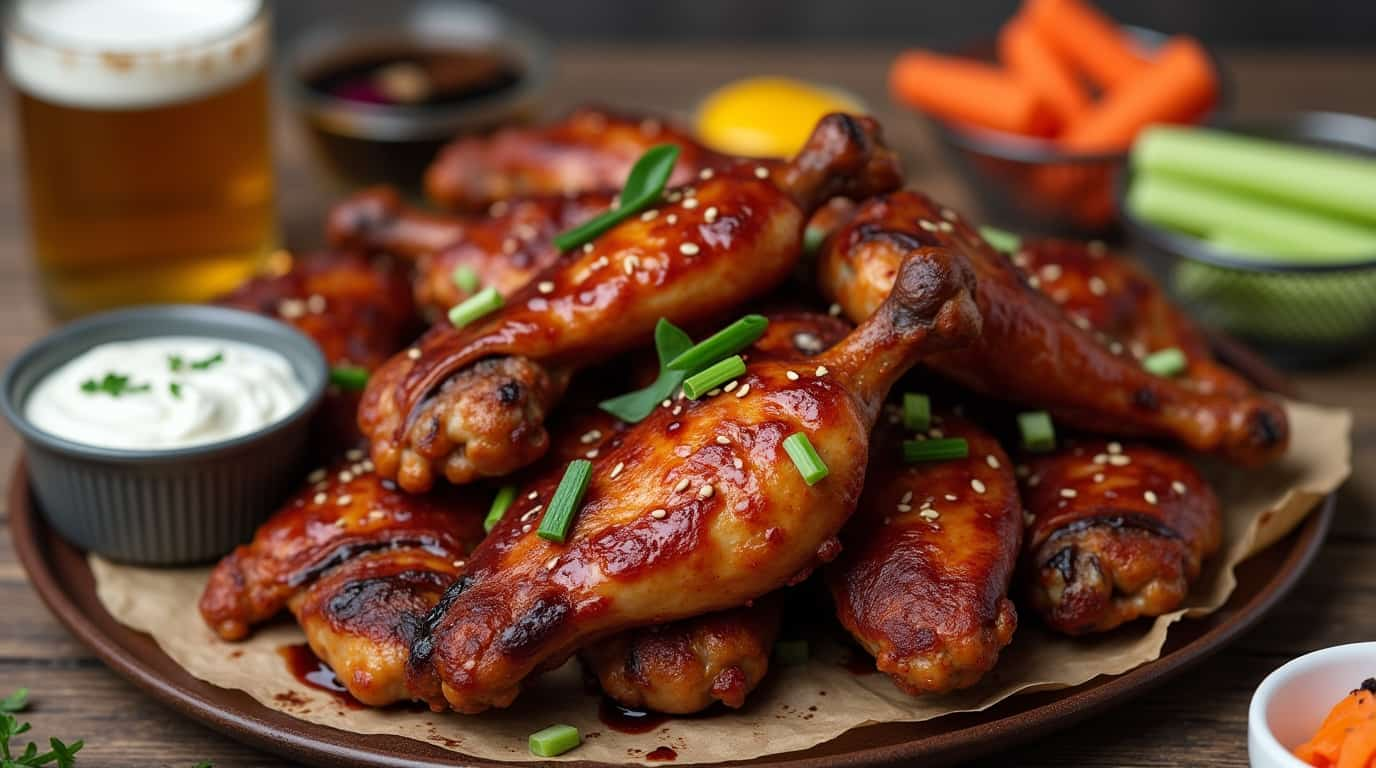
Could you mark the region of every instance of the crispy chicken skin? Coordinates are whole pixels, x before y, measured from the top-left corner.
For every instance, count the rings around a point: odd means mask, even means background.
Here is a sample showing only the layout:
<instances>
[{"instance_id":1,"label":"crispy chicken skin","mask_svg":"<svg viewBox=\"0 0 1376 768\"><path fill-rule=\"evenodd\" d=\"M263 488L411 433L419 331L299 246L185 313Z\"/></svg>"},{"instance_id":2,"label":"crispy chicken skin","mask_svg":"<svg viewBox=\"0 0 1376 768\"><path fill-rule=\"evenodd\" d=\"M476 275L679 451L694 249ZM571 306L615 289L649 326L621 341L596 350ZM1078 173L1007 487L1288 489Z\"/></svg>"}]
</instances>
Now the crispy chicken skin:
<instances>
[{"instance_id":1,"label":"crispy chicken skin","mask_svg":"<svg viewBox=\"0 0 1376 768\"><path fill-rule=\"evenodd\" d=\"M413 348L392 358L370 380L359 409L359 427L370 439L378 471L412 491L425 491L442 475L455 485L511 472L536 460L548 449L545 417L560 397L572 372L646 341L661 316L685 326L715 318L786 279L797 260L806 216L836 195L863 195L897 186L896 160L879 140L877 123L836 113L821 120L807 146L793 162L773 170L743 161L665 195L663 203L621 224L547 270L493 314L463 329L437 325Z\"/></svg>"},{"instance_id":2,"label":"crispy chicken skin","mask_svg":"<svg viewBox=\"0 0 1376 768\"><path fill-rule=\"evenodd\" d=\"M837 554L836 535L853 510L863 485L869 432L890 386L928 350L967 342L978 330L978 315L970 292L973 278L959 256L935 248L906 260L889 300L865 324L809 363L802 376L788 377L798 362L752 358L748 371L716 396L680 401L681 411L663 407L622 433L623 441L593 458L591 480L563 545L542 539L519 521L547 503L565 471L559 466L526 484L502 521L469 558L469 568L432 611L411 651L412 690L423 692L429 702L469 713L510 705L527 675L562 662L576 649L615 632L741 606L801 577ZM809 487L782 447L785 438L804 432L829 470L829 476Z\"/></svg>"},{"instance_id":3,"label":"crispy chicken skin","mask_svg":"<svg viewBox=\"0 0 1376 768\"><path fill-rule=\"evenodd\" d=\"M984 330L978 343L932 356L925 364L981 394L1047 408L1059 423L1089 430L1111 429L1114 433L1170 438L1195 450L1214 453L1244 465L1260 465L1282 454L1288 441L1287 419L1281 405L1253 391L1241 396L1210 392L1146 372L1132 355L1114 352L1091 332L1079 326L1050 299L1027 285L1027 277L991 247L957 215L920 194L906 191L875 198L863 204L855 219L832 237L822 255L820 277L823 292L840 304L851 319L865 318L887 294L897 266L891 242L896 238L915 247L955 247L968 256L978 276L978 298Z\"/></svg>"},{"instance_id":4,"label":"crispy chicken skin","mask_svg":"<svg viewBox=\"0 0 1376 768\"><path fill-rule=\"evenodd\" d=\"M483 536L482 520L491 497L487 494L453 489L426 496L409 495L371 471L370 462L355 452L355 457L309 476L305 485L259 528L250 544L239 546L215 567L199 602L200 611L207 624L227 641L245 638L251 626L276 616L295 595L331 570L363 554L383 550L413 549L430 553L450 562L463 558Z\"/></svg>"},{"instance_id":5,"label":"crispy chicken skin","mask_svg":"<svg viewBox=\"0 0 1376 768\"><path fill-rule=\"evenodd\" d=\"M1022 482L1022 493L1029 515L1026 546L1029 602L1051 628L1074 636L1108 630L1142 616L1155 616L1178 608L1200 570L1203 560L1220 547L1222 524L1217 498L1204 480L1187 461L1150 446L1093 440L1075 443L1052 454L1025 457L1028 474Z\"/></svg>"},{"instance_id":6,"label":"crispy chicken skin","mask_svg":"<svg viewBox=\"0 0 1376 768\"><path fill-rule=\"evenodd\" d=\"M482 287L494 287L505 296L511 296L563 256L551 242L558 233L578 225L609 208L614 192L586 192L572 197L548 196L494 202L488 215L439 215L406 205L392 188L378 187L359 192L332 207L327 232L332 244L399 255L416 261L414 292L416 304L432 319L442 319L449 308L470 296L454 279L455 270L464 266L475 272Z\"/></svg>"},{"instance_id":7,"label":"crispy chicken skin","mask_svg":"<svg viewBox=\"0 0 1376 768\"><path fill-rule=\"evenodd\" d=\"M628 116L593 107L582 107L558 122L536 127L507 128L485 137L461 137L443 149L425 173L426 192L435 203L456 210L481 210L493 202L517 196L562 194L621 188L634 162L650 147L668 142L680 146L680 155L670 185L685 184L705 168L719 168L731 164L731 159L702 147L688 133L657 118Z\"/></svg>"},{"instance_id":8,"label":"crispy chicken skin","mask_svg":"<svg viewBox=\"0 0 1376 768\"><path fill-rule=\"evenodd\" d=\"M908 464L902 461L902 440L911 438L897 418L882 418L874 434L865 492L855 516L842 532L842 556L826 568L827 581L842 625L876 658L877 669L888 674L899 688L910 695L942 693L973 685L992 668L1017 627L1017 614L1007 592L1020 553L1022 510L1011 462L993 437L967 420L947 411L934 414L933 432L967 439L970 454L964 459Z\"/></svg>"}]
</instances>

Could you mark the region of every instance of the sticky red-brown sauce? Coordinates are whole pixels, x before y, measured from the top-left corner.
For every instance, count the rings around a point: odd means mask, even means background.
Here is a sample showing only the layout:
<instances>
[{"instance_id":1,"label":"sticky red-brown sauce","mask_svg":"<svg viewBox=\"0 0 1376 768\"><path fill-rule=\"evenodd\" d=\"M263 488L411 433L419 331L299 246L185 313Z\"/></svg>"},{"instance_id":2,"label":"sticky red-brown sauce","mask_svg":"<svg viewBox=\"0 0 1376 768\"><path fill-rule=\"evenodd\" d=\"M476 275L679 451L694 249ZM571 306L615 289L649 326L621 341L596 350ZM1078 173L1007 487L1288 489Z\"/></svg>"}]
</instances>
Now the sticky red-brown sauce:
<instances>
[{"instance_id":1,"label":"sticky red-brown sauce","mask_svg":"<svg viewBox=\"0 0 1376 768\"><path fill-rule=\"evenodd\" d=\"M651 732L670 719L667 715L624 707L609 699L604 698L600 701L598 716L600 721L612 730L622 733L635 735Z\"/></svg>"},{"instance_id":2,"label":"sticky red-brown sauce","mask_svg":"<svg viewBox=\"0 0 1376 768\"><path fill-rule=\"evenodd\" d=\"M360 709L365 706L351 695L338 679L333 671L326 663L319 659L306 643L297 643L279 647L278 652L287 664L289 670L298 681L307 686L330 694L343 704L351 708Z\"/></svg>"},{"instance_id":3,"label":"sticky red-brown sauce","mask_svg":"<svg viewBox=\"0 0 1376 768\"><path fill-rule=\"evenodd\" d=\"M645 759L649 761L674 761L677 757L677 752L673 749L667 746L661 746L645 754Z\"/></svg>"}]
</instances>

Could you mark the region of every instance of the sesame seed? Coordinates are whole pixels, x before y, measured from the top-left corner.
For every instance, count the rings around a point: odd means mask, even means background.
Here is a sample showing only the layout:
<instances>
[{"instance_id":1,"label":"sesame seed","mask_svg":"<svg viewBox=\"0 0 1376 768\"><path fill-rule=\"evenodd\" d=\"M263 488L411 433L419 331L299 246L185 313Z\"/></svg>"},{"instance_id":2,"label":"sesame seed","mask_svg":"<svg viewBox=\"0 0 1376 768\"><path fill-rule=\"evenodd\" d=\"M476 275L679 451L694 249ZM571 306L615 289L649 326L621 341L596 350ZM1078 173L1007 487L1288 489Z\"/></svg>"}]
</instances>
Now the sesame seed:
<instances>
[{"instance_id":1,"label":"sesame seed","mask_svg":"<svg viewBox=\"0 0 1376 768\"><path fill-rule=\"evenodd\" d=\"M590 450L585 453L585 457L588 459L594 459L598 457L600 450L595 448Z\"/></svg>"},{"instance_id":2,"label":"sesame seed","mask_svg":"<svg viewBox=\"0 0 1376 768\"><path fill-rule=\"evenodd\" d=\"M769 174L769 170L763 166L757 166L754 170L754 174L757 178L762 179L768 178Z\"/></svg>"},{"instance_id":3,"label":"sesame seed","mask_svg":"<svg viewBox=\"0 0 1376 768\"><path fill-rule=\"evenodd\" d=\"M711 223L715 221L718 215L718 209L714 206L709 206L704 213L704 218L707 223Z\"/></svg>"},{"instance_id":4,"label":"sesame seed","mask_svg":"<svg viewBox=\"0 0 1376 768\"><path fill-rule=\"evenodd\" d=\"M538 492L533 490L527 496L528 500L533 500L537 499L539 495Z\"/></svg>"},{"instance_id":5,"label":"sesame seed","mask_svg":"<svg viewBox=\"0 0 1376 768\"><path fill-rule=\"evenodd\" d=\"M1088 281L1088 286L1090 291L1093 295L1100 296L1106 295L1108 289L1104 280L1097 276L1091 276Z\"/></svg>"},{"instance_id":6,"label":"sesame seed","mask_svg":"<svg viewBox=\"0 0 1376 768\"><path fill-rule=\"evenodd\" d=\"M689 485L691 481L687 478L682 478L679 482L674 488L674 492L683 492Z\"/></svg>"},{"instance_id":7,"label":"sesame seed","mask_svg":"<svg viewBox=\"0 0 1376 768\"><path fill-rule=\"evenodd\" d=\"M681 405L675 405L671 411L671 415L677 416L681 414L683 409Z\"/></svg>"},{"instance_id":8,"label":"sesame seed","mask_svg":"<svg viewBox=\"0 0 1376 768\"><path fill-rule=\"evenodd\" d=\"M1158 498L1155 492L1148 490L1144 492L1143 497L1147 503L1154 505L1158 503Z\"/></svg>"},{"instance_id":9,"label":"sesame seed","mask_svg":"<svg viewBox=\"0 0 1376 768\"><path fill-rule=\"evenodd\" d=\"M1183 496L1187 491L1187 486L1182 482L1177 480L1172 482L1171 487L1176 493Z\"/></svg>"},{"instance_id":10,"label":"sesame seed","mask_svg":"<svg viewBox=\"0 0 1376 768\"><path fill-rule=\"evenodd\" d=\"M700 248L697 244L691 243L684 243L679 246L680 253L690 256L696 255L700 252Z\"/></svg>"},{"instance_id":11,"label":"sesame seed","mask_svg":"<svg viewBox=\"0 0 1376 768\"><path fill-rule=\"evenodd\" d=\"M1101 473L1095 473L1092 477L1092 481L1096 483L1102 483L1105 478L1105 474Z\"/></svg>"},{"instance_id":12,"label":"sesame seed","mask_svg":"<svg viewBox=\"0 0 1376 768\"><path fill-rule=\"evenodd\" d=\"M352 496L348 494L343 494L336 499L337 506L348 506L352 501Z\"/></svg>"},{"instance_id":13,"label":"sesame seed","mask_svg":"<svg viewBox=\"0 0 1376 768\"><path fill-rule=\"evenodd\" d=\"M1123 451L1122 445L1117 441L1107 443L1107 452L1110 454L1121 454Z\"/></svg>"},{"instance_id":14,"label":"sesame seed","mask_svg":"<svg viewBox=\"0 0 1376 768\"><path fill-rule=\"evenodd\" d=\"M665 195L666 200L671 203L677 203L684 197L681 191L676 190L670 192Z\"/></svg>"},{"instance_id":15,"label":"sesame seed","mask_svg":"<svg viewBox=\"0 0 1376 768\"><path fill-rule=\"evenodd\" d=\"M954 227L951 223L946 221L938 222L938 227L940 231L947 233L951 233L954 231Z\"/></svg>"},{"instance_id":16,"label":"sesame seed","mask_svg":"<svg viewBox=\"0 0 1376 768\"><path fill-rule=\"evenodd\" d=\"M318 294L313 294L305 301L310 312L314 314L322 314L326 309L327 303L325 298Z\"/></svg>"},{"instance_id":17,"label":"sesame seed","mask_svg":"<svg viewBox=\"0 0 1376 768\"><path fill-rule=\"evenodd\" d=\"M991 468L995 469L999 469L1001 465L996 456L990 454L986 456L986 462Z\"/></svg>"},{"instance_id":18,"label":"sesame seed","mask_svg":"<svg viewBox=\"0 0 1376 768\"><path fill-rule=\"evenodd\" d=\"M815 376L820 377L826 376L829 372L828 367L819 365L815 370Z\"/></svg>"},{"instance_id":19,"label":"sesame seed","mask_svg":"<svg viewBox=\"0 0 1376 768\"><path fill-rule=\"evenodd\" d=\"M553 570L556 566L558 564L559 556L557 555L550 558L545 564L546 570Z\"/></svg>"},{"instance_id":20,"label":"sesame seed","mask_svg":"<svg viewBox=\"0 0 1376 768\"><path fill-rule=\"evenodd\" d=\"M919 225L922 229L930 232L934 232L938 231L938 227L936 223L929 220L924 219L919 221Z\"/></svg>"},{"instance_id":21,"label":"sesame seed","mask_svg":"<svg viewBox=\"0 0 1376 768\"><path fill-rule=\"evenodd\" d=\"M1109 459L1108 455L1104 453L1099 453L1094 456L1092 460L1094 464L1098 464L1100 465L1108 463Z\"/></svg>"},{"instance_id":22,"label":"sesame seed","mask_svg":"<svg viewBox=\"0 0 1376 768\"><path fill-rule=\"evenodd\" d=\"M334 523L335 527L342 529L347 526L347 522L344 518L336 519Z\"/></svg>"},{"instance_id":23,"label":"sesame seed","mask_svg":"<svg viewBox=\"0 0 1376 768\"><path fill-rule=\"evenodd\" d=\"M580 436L580 442L584 444L590 444L598 440L602 437L601 430L593 429L586 432Z\"/></svg>"},{"instance_id":24,"label":"sesame seed","mask_svg":"<svg viewBox=\"0 0 1376 768\"><path fill-rule=\"evenodd\" d=\"M709 168L705 168L699 172L699 176L701 179L706 180L711 179L714 175L713 169Z\"/></svg>"},{"instance_id":25,"label":"sesame seed","mask_svg":"<svg viewBox=\"0 0 1376 768\"><path fill-rule=\"evenodd\" d=\"M954 494L949 494L949 493L944 496L945 500L953 502L958 500L958 497Z\"/></svg>"},{"instance_id":26,"label":"sesame seed","mask_svg":"<svg viewBox=\"0 0 1376 768\"><path fill-rule=\"evenodd\" d=\"M788 370L785 375L791 381L796 381L800 378L796 371Z\"/></svg>"},{"instance_id":27,"label":"sesame seed","mask_svg":"<svg viewBox=\"0 0 1376 768\"><path fill-rule=\"evenodd\" d=\"M327 501L328 497L326 493L322 492L319 492L314 495L312 499L313 503L319 505L323 504Z\"/></svg>"},{"instance_id":28,"label":"sesame seed","mask_svg":"<svg viewBox=\"0 0 1376 768\"><path fill-rule=\"evenodd\" d=\"M1059 279L1063 273L1062 267L1058 264L1045 264L1039 271L1042 279L1049 282L1053 282Z\"/></svg>"},{"instance_id":29,"label":"sesame seed","mask_svg":"<svg viewBox=\"0 0 1376 768\"><path fill-rule=\"evenodd\" d=\"M593 244L590 242L583 244L582 249L583 253L589 253L589 254L593 252Z\"/></svg>"},{"instance_id":30,"label":"sesame seed","mask_svg":"<svg viewBox=\"0 0 1376 768\"><path fill-rule=\"evenodd\" d=\"M660 403L661 407L668 408L671 406L672 402L671 400L666 398Z\"/></svg>"},{"instance_id":31,"label":"sesame seed","mask_svg":"<svg viewBox=\"0 0 1376 768\"><path fill-rule=\"evenodd\" d=\"M606 266L610 263L608 258L604 255L594 261L590 266L590 270L597 270Z\"/></svg>"},{"instance_id":32,"label":"sesame seed","mask_svg":"<svg viewBox=\"0 0 1376 768\"><path fill-rule=\"evenodd\" d=\"M949 221L953 222L958 220L957 214L951 209L943 207L940 212L941 217Z\"/></svg>"},{"instance_id":33,"label":"sesame seed","mask_svg":"<svg viewBox=\"0 0 1376 768\"><path fill-rule=\"evenodd\" d=\"M908 503L912 500L913 496L912 491L906 491L901 498L899 503Z\"/></svg>"},{"instance_id":34,"label":"sesame seed","mask_svg":"<svg viewBox=\"0 0 1376 768\"><path fill-rule=\"evenodd\" d=\"M285 299L278 304L278 314L285 319L295 319L304 315L306 311L305 304L303 301L296 299Z\"/></svg>"},{"instance_id":35,"label":"sesame seed","mask_svg":"<svg viewBox=\"0 0 1376 768\"><path fill-rule=\"evenodd\" d=\"M1038 486L1041 480L1041 476L1039 475L1033 475L1027 478L1027 485L1030 487L1034 487Z\"/></svg>"},{"instance_id":36,"label":"sesame seed","mask_svg":"<svg viewBox=\"0 0 1376 768\"><path fill-rule=\"evenodd\" d=\"M664 519L667 515L667 510L662 508L658 508L650 511L650 516L655 519Z\"/></svg>"},{"instance_id":37,"label":"sesame seed","mask_svg":"<svg viewBox=\"0 0 1376 768\"><path fill-rule=\"evenodd\" d=\"M472 670L476 665L475 659L469 659L463 663L463 669L468 670Z\"/></svg>"},{"instance_id":38,"label":"sesame seed","mask_svg":"<svg viewBox=\"0 0 1376 768\"><path fill-rule=\"evenodd\" d=\"M525 534L530 532L532 530L532 526L529 524L524 524L521 529L521 533Z\"/></svg>"},{"instance_id":39,"label":"sesame seed","mask_svg":"<svg viewBox=\"0 0 1376 768\"><path fill-rule=\"evenodd\" d=\"M1130 456L1125 455L1115 455L1109 457L1109 464L1116 466L1128 466L1131 462Z\"/></svg>"},{"instance_id":40,"label":"sesame seed","mask_svg":"<svg viewBox=\"0 0 1376 768\"><path fill-rule=\"evenodd\" d=\"M623 262L623 268L626 274L631 275L639 265L639 259L634 255L628 255Z\"/></svg>"},{"instance_id":41,"label":"sesame seed","mask_svg":"<svg viewBox=\"0 0 1376 768\"><path fill-rule=\"evenodd\" d=\"M736 469L742 469L744 465L743 459L734 456L732 461L733 465Z\"/></svg>"},{"instance_id":42,"label":"sesame seed","mask_svg":"<svg viewBox=\"0 0 1376 768\"><path fill-rule=\"evenodd\" d=\"M1064 488L1059 490L1059 495L1064 498L1070 499L1071 498L1075 498L1079 495L1076 490L1069 488Z\"/></svg>"},{"instance_id":43,"label":"sesame seed","mask_svg":"<svg viewBox=\"0 0 1376 768\"><path fill-rule=\"evenodd\" d=\"M706 393L706 397L714 397L721 394L722 390L719 388L713 388Z\"/></svg>"},{"instance_id":44,"label":"sesame seed","mask_svg":"<svg viewBox=\"0 0 1376 768\"><path fill-rule=\"evenodd\" d=\"M700 487L697 494L700 499L706 499L712 496L714 492L714 487L710 484L705 484Z\"/></svg>"},{"instance_id":45,"label":"sesame seed","mask_svg":"<svg viewBox=\"0 0 1376 768\"><path fill-rule=\"evenodd\" d=\"M1027 276L1027 284L1031 287L1035 288L1039 288L1040 284L1040 281L1038 277L1034 275Z\"/></svg>"},{"instance_id":46,"label":"sesame seed","mask_svg":"<svg viewBox=\"0 0 1376 768\"><path fill-rule=\"evenodd\" d=\"M838 316L842 313L842 307L838 303L834 303L829 306L828 310L828 314L833 317Z\"/></svg>"},{"instance_id":47,"label":"sesame seed","mask_svg":"<svg viewBox=\"0 0 1376 768\"><path fill-rule=\"evenodd\" d=\"M688 198L683 201L682 207L689 210L694 209L699 205L698 200L694 198Z\"/></svg>"},{"instance_id":48,"label":"sesame seed","mask_svg":"<svg viewBox=\"0 0 1376 768\"><path fill-rule=\"evenodd\" d=\"M722 435L718 435L716 438L716 442L721 445L728 445L731 443L730 439Z\"/></svg>"},{"instance_id":49,"label":"sesame seed","mask_svg":"<svg viewBox=\"0 0 1376 768\"><path fill-rule=\"evenodd\" d=\"M338 478L339 482L343 483L347 483L351 482L354 478L353 473L347 470L343 470L338 474Z\"/></svg>"},{"instance_id":50,"label":"sesame seed","mask_svg":"<svg viewBox=\"0 0 1376 768\"><path fill-rule=\"evenodd\" d=\"M971 488L977 493L984 494L986 490L985 484L977 478L975 478L970 481Z\"/></svg>"},{"instance_id":51,"label":"sesame seed","mask_svg":"<svg viewBox=\"0 0 1376 768\"><path fill-rule=\"evenodd\" d=\"M654 209L652 208L642 213L640 217L641 221L647 222L651 221L657 217L659 213L658 209Z\"/></svg>"},{"instance_id":52,"label":"sesame seed","mask_svg":"<svg viewBox=\"0 0 1376 768\"><path fill-rule=\"evenodd\" d=\"M624 467L624 462L618 462L613 468L610 473L610 478L615 479L623 471Z\"/></svg>"},{"instance_id":53,"label":"sesame seed","mask_svg":"<svg viewBox=\"0 0 1376 768\"><path fill-rule=\"evenodd\" d=\"M919 516L928 521L933 521L939 518L940 514L934 509L925 509L919 512Z\"/></svg>"},{"instance_id":54,"label":"sesame seed","mask_svg":"<svg viewBox=\"0 0 1376 768\"><path fill-rule=\"evenodd\" d=\"M451 565L456 568L462 568L466 565L466 561L462 560L454 560Z\"/></svg>"},{"instance_id":55,"label":"sesame seed","mask_svg":"<svg viewBox=\"0 0 1376 768\"><path fill-rule=\"evenodd\" d=\"M537 288L540 293L545 294L552 293L555 289L555 284L551 281L542 281L537 284Z\"/></svg>"},{"instance_id":56,"label":"sesame seed","mask_svg":"<svg viewBox=\"0 0 1376 768\"><path fill-rule=\"evenodd\" d=\"M905 513L912 510L911 504L901 503L896 505L897 511Z\"/></svg>"},{"instance_id":57,"label":"sesame seed","mask_svg":"<svg viewBox=\"0 0 1376 768\"><path fill-rule=\"evenodd\" d=\"M1114 354L1123 354L1123 346L1120 342L1114 341L1109 344L1109 350Z\"/></svg>"},{"instance_id":58,"label":"sesame seed","mask_svg":"<svg viewBox=\"0 0 1376 768\"><path fill-rule=\"evenodd\" d=\"M725 392L732 392L739 384L738 380L733 380L724 385L723 390Z\"/></svg>"},{"instance_id":59,"label":"sesame seed","mask_svg":"<svg viewBox=\"0 0 1376 768\"><path fill-rule=\"evenodd\" d=\"M743 398L749 393L750 389L750 384L747 383L741 387L736 392L736 398Z\"/></svg>"},{"instance_id":60,"label":"sesame seed","mask_svg":"<svg viewBox=\"0 0 1376 768\"><path fill-rule=\"evenodd\" d=\"M326 478L327 474L325 469L321 468L310 473L306 479L308 483L316 483L320 482Z\"/></svg>"},{"instance_id":61,"label":"sesame seed","mask_svg":"<svg viewBox=\"0 0 1376 768\"><path fill-rule=\"evenodd\" d=\"M418 360L421 356L421 352L418 348L412 347L407 350L407 357L412 360Z\"/></svg>"}]
</instances>

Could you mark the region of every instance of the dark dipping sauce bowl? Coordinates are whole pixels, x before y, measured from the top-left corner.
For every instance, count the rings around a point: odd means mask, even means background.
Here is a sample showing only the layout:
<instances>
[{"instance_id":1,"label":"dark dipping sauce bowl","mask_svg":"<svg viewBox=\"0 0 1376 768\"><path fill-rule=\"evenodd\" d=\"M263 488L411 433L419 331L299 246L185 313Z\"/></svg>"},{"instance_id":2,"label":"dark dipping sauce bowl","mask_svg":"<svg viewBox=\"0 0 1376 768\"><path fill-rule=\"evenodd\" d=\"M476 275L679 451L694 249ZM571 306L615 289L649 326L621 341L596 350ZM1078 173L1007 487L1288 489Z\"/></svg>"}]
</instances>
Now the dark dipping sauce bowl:
<instances>
[{"instance_id":1,"label":"dark dipping sauce bowl","mask_svg":"<svg viewBox=\"0 0 1376 768\"><path fill-rule=\"evenodd\" d=\"M365 4L334 20L312 25L311 31L291 44L287 65L288 88L321 160L343 187L388 183L413 193L417 192L426 167L445 143L460 135L480 133L504 124L526 121L533 116L546 83L548 67L547 44L531 30L492 6L459 0L422 0L415 2Z\"/></svg>"}]
</instances>

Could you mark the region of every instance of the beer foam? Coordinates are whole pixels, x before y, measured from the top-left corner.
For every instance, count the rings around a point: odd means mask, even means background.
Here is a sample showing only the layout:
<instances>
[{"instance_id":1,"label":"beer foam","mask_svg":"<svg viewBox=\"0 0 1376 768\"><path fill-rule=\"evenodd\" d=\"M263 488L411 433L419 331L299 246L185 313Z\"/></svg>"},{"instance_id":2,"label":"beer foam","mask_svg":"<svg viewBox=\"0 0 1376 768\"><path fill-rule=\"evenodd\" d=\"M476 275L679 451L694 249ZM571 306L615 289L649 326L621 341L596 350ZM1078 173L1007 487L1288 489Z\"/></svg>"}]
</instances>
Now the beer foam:
<instances>
[{"instance_id":1,"label":"beer foam","mask_svg":"<svg viewBox=\"0 0 1376 768\"><path fill-rule=\"evenodd\" d=\"M262 0L19 0L14 9L5 48L5 66L12 83L34 97L70 106L111 109L143 108L188 100L227 88L260 71L267 59L269 42L266 24L257 19Z\"/></svg>"}]
</instances>

